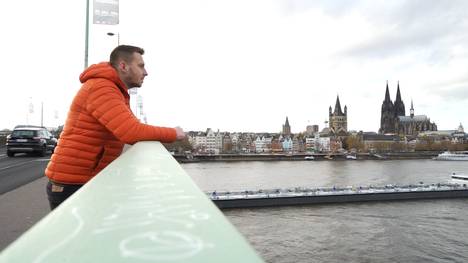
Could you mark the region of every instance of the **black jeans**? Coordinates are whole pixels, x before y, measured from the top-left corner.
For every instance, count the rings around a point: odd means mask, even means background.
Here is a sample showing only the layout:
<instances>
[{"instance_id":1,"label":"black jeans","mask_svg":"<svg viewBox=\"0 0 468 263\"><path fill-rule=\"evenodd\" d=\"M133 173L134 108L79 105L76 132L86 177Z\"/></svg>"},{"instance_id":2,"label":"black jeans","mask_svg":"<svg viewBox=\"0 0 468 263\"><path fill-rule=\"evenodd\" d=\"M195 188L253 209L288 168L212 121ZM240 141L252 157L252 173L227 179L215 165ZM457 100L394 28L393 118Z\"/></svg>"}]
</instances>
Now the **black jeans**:
<instances>
[{"instance_id":1,"label":"black jeans","mask_svg":"<svg viewBox=\"0 0 468 263\"><path fill-rule=\"evenodd\" d=\"M60 184L53 182L49 181L46 188L47 188L47 193L50 206L51 210L55 209L58 205L59 205L74 193L81 188L82 185L74 185Z\"/></svg>"}]
</instances>

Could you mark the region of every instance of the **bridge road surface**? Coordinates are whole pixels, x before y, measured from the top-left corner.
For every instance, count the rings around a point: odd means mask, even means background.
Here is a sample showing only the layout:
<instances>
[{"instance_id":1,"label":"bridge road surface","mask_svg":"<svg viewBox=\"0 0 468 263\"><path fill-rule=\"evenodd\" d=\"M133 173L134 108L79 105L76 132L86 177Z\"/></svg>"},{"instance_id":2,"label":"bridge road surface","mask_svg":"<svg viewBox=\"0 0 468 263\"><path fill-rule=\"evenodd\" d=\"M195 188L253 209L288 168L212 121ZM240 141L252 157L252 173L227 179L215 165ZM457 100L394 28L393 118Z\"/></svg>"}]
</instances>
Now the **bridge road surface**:
<instances>
[{"instance_id":1,"label":"bridge road surface","mask_svg":"<svg viewBox=\"0 0 468 263\"><path fill-rule=\"evenodd\" d=\"M47 181L44 175L44 170L48 162L50 155L43 157L21 154L19 154L12 158L6 156L5 147L0 145L0 251L2 250L38 221L50 212L45 188Z\"/></svg>"}]
</instances>

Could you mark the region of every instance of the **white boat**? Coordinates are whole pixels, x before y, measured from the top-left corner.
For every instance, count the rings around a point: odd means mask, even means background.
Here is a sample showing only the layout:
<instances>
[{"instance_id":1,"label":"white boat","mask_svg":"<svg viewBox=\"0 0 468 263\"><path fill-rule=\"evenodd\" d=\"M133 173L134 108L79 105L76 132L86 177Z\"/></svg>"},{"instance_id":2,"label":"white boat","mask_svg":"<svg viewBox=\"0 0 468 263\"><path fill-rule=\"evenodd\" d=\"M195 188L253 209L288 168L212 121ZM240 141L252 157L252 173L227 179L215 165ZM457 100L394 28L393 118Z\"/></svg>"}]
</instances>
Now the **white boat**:
<instances>
[{"instance_id":1,"label":"white boat","mask_svg":"<svg viewBox=\"0 0 468 263\"><path fill-rule=\"evenodd\" d=\"M346 159L351 160L357 160L357 159L356 155L353 155L349 154L351 155L346 155Z\"/></svg>"},{"instance_id":2,"label":"white boat","mask_svg":"<svg viewBox=\"0 0 468 263\"><path fill-rule=\"evenodd\" d=\"M308 160L315 160L315 157L313 156L307 156L303 159Z\"/></svg>"},{"instance_id":3,"label":"white boat","mask_svg":"<svg viewBox=\"0 0 468 263\"><path fill-rule=\"evenodd\" d=\"M438 160L442 160L459 161L468 161L468 153L467 151L455 152L451 152L447 151L440 154L436 157L433 159Z\"/></svg>"},{"instance_id":4,"label":"white boat","mask_svg":"<svg viewBox=\"0 0 468 263\"><path fill-rule=\"evenodd\" d=\"M464 174L462 174L452 173L451 178L451 183L464 185L468 185L468 175Z\"/></svg>"}]
</instances>

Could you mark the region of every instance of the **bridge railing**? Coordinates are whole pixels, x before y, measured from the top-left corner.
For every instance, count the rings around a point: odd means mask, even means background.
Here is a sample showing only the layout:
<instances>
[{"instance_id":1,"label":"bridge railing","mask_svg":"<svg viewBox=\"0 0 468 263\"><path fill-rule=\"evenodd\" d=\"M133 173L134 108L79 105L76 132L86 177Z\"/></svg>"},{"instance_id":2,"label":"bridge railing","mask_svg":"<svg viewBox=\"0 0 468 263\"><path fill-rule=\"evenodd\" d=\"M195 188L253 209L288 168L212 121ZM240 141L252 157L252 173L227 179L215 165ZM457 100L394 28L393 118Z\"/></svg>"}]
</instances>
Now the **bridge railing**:
<instances>
[{"instance_id":1,"label":"bridge railing","mask_svg":"<svg viewBox=\"0 0 468 263\"><path fill-rule=\"evenodd\" d=\"M93 179L4 250L0 253L0 262L45 262L49 263L60 262L213 262L264 262L209 199L195 184L173 157L169 154L160 142L139 142L130 148Z\"/></svg>"}]
</instances>

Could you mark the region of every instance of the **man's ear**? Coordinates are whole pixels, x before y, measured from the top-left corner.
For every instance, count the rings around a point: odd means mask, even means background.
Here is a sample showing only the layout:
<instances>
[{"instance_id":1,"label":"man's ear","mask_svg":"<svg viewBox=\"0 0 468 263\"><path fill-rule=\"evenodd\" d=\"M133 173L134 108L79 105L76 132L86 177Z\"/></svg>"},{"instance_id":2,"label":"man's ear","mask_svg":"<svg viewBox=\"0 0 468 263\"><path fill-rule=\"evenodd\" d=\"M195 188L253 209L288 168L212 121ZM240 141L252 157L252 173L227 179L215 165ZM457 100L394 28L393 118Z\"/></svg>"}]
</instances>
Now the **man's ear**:
<instances>
[{"instance_id":1,"label":"man's ear","mask_svg":"<svg viewBox=\"0 0 468 263\"><path fill-rule=\"evenodd\" d=\"M127 69L126 64L124 61L120 61L119 63L119 67L122 71L126 71L126 67Z\"/></svg>"}]
</instances>

